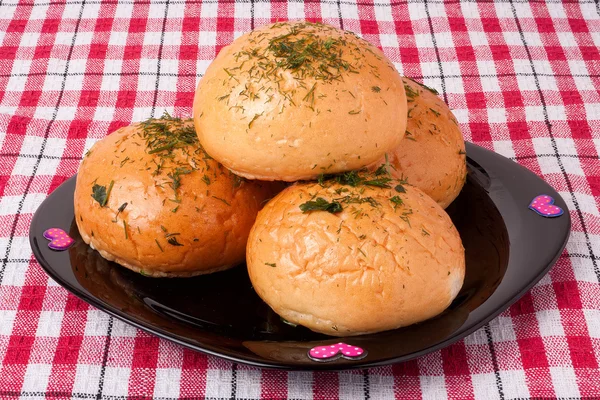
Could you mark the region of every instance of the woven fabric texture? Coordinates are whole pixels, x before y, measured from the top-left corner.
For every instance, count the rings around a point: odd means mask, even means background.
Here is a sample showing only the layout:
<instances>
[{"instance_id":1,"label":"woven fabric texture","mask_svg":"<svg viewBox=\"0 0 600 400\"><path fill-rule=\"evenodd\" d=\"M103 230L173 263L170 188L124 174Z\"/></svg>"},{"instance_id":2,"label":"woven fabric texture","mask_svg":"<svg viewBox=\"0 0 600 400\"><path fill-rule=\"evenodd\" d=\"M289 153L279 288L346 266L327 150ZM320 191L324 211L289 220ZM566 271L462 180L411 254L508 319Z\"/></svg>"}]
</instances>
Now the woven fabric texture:
<instances>
[{"instance_id":1,"label":"woven fabric texture","mask_svg":"<svg viewBox=\"0 0 600 400\"><path fill-rule=\"evenodd\" d=\"M162 398L264 399L409 398L442 399L600 398L600 7L597 1L512 1L366 0L283 1L87 0L1 0L0 5L0 398L74 398L83 399ZM516 304L469 337L447 348L403 364L352 372L280 372L239 365L189 350L133 328L80 301L47 277L32 255L27 233L35 209L57 186L76 173L81 157L92 144L117 128L167 111L189 116L196 83L218 51L236 37L262 24L289 19L321 21L350 30L383 49L401 73L437 89L456 114L465 139L509 157L542 177L565 198L573 222L570 241L554 268Z\"/></svg>"}]
</instances>

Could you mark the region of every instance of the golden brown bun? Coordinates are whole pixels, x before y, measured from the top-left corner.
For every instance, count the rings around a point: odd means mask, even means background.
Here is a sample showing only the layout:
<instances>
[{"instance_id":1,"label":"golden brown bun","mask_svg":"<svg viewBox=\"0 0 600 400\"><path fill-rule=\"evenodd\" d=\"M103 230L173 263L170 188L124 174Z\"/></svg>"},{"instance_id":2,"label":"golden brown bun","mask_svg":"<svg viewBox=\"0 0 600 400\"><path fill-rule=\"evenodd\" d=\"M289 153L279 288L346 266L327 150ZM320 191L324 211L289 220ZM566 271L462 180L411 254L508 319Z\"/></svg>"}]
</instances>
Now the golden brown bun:
<instances>
[{"instance_id":1,"label":"golden brown bun","mask_svg":"<svg viewBox=\"0 0 600 400\"><path fill-rule=\"evenodd\" d=\"M406 136L395 150L388 152L388 161L392 167L389 171L398 178L405 177L409 183L417 187L434 199L441 206L445 208L458 196L465 182L466 176L466 165L465 144L456 119L446 104L433 92L429 89L408 78L403 78L406 89L408 105L408 116ZM384 158L373 166L375 168L385 162Z\"/></svg>"},{"instance_id":2,"label":"golden brown bun","mask_svg":"<svg viewBox=\"0 0 600 400\"><path fill-rule=\"evenodd\" d=\"M259 214L250 235L247 250L247 264L250 278L257 293L282 318L315 331L334 336L358 335L403 327L433 317L447 308L462 287L465 271L465 255L460 236L449 217L439 205L417 188L405 185L403 194L394 189L397 182L390 182L387 188L366 186L352 187L331 183L322 187L317 183L296 184L287 188L269 202ZM320 198L330 202L336 199L343 210L337 213L318 211L303 213L299 206L310 200L316 201Z\"/></svg>"},{"instance_id":3,"label":"golden brown bun","mask_svg":"<svg viewBox=\"0 0 600 400\"><path fill-rule=\"evenodd\" d=\"M241 36L222 50L208 68L197 88L194 101L194 120L201 143L209 154L238 175L252 179L292 181L315 178L321 173L332 173L357 169L376 161L400 143L406 128L406 99L401 78L394 67L376 47L352 34L327 25L295 22L287 22L266 26Z\"/></svg>"},{"instance_id":4,"label":"golden brown bun","mask_svg":"<svg viewBox=\"0 0 600 400\"><path fill-rule=\"evenodd\" d=\"M236 176L206 155L197 143L192 123L161 120L147 125L139 124L122 128L96 143L82 162L77 178L74 199L76 221L83 240L107 259L146 275L159 277L192 276L226 269L243 262L248 233L263 202L273 195L272 184L246 181ZM94 185L104 186L108 192L111 180L114 184L104 207L92 196ZM155 128L168 127L168 135L157 134ZM182 139L173 146L173 134Z\"/></svg>"}]
</instances>

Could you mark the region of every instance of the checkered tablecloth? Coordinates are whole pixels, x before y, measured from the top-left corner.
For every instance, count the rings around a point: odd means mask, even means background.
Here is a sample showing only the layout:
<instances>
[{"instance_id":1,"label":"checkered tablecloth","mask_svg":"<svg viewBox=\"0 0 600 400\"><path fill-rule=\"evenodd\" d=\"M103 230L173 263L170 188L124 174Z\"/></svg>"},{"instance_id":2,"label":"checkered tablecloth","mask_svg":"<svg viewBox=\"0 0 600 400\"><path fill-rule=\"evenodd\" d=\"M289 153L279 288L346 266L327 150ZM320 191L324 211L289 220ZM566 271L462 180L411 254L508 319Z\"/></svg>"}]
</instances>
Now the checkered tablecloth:
<instances>
[{"instance_id":1,"label":"checkered tablecloth","mask_svg":"<svg viewBox=\"0 0 600 400\"><path fill-rule=\"evenodd\" d=\"M501 399L534 398L600 398L600 103L600 7L598 1L513 1L366 0L282 1L88 0L0 0L0 398L38 398L119 399L128 397L246 399L422 398L433 399L458 398ZM452 346L407 363L369 370L336 373L284 372L247 367L197 353L127 326L75 298L47 277L33 257L28 242L28 228L35 209L51 191L76 172L82 155L94 142L119 127L167 111L189 116L196 83L219 49L247 30L274 21L288 19L323 21L355 32L383 49L401 72L438 89L457 117L466 139L509 157L542 177L565 197L573 223L571 239L553 270L516 304L480 330Z\"/></svg>"}]
</instances>

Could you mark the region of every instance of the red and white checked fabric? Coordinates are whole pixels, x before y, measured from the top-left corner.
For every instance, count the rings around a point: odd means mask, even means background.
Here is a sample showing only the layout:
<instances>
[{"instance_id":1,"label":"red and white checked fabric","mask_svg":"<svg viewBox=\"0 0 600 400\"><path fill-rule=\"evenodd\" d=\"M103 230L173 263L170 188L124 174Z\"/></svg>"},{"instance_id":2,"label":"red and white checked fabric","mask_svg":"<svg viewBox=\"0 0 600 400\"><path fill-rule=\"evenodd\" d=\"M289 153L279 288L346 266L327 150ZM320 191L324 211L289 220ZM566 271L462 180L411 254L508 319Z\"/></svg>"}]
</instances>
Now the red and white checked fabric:
<instances>
[{"instance_id":1,"label":"red and white checked fabric","mask_svg":"<svg viewBox=\"0 0 600 400\"><path fill-rule=\"evenodd\" d=\"M45 397L86 399L157 398L267 399L404 398L446 399L600 398L600 5L592 0L572 1L504 0L500 1L380 0L269 1L193 0L1 0L0 5L0 399ZM568 204L573 224L569 245L551 272L516 304L480 330L452 346L407 363L364 371L315 373L260 370L200 354L129 327L73 297L46 276L32 256L27 237L32 214L47 194L76 172L82 155L94 142L119 127L166 111L189 116L196 82L220 48L254 27L286 18L322 21L353 31L382 48L401 72L438 89L456 114L466 139L502 154L533 170L559 191Z\"/></svg>"}]
</instances>

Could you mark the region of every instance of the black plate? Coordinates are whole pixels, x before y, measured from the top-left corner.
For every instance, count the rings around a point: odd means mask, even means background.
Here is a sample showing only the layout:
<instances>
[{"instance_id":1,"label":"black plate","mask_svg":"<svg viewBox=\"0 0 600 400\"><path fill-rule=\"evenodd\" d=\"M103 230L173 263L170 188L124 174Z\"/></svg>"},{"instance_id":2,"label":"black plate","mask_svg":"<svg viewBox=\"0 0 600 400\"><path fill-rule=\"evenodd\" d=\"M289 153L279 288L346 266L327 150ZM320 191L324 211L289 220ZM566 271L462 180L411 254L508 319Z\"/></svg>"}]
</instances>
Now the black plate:
<instances>
[{"instance_id":1,"label":"black plate","mask_svg":"<svg viewBox=\"0 0 600 400\"><path fill-rule=\"evenodd\" d=\"M467 142L469 172L467 182L459 197L447 210L460 232L466 251L466 274L465 283L457 298L447 310L436 318L409 327L376 334L340 339L314 333L304 328L288 326L263 303L253 291L244 266L207 276L182 279L155 279L142 276L106 261L81 240L74 222L73 201L75 178L71 178L54 191L37 210L30 227L30 240L34 255L48 274L61 285L88 303L130 324L193 349L251 365L291 369L340 369L373 367L412 359L451 344L479 328L515 302L545 274L558 258L569 236L570 220L568 212L558 218L544 218L527 208L534 196L545 194L552 196L560 208L567 209L563 199L546 183L530 171L503 157ZM324 363L309 360L307 351L314 346L336 343L340 341L367 349L368 355L360 360L339 359ZM58 252L49 249L42 232L49 228L63 228L77 241L68 251Z\"/></svg>"}]
</instances>

